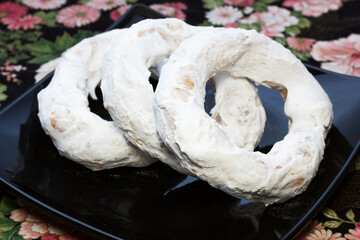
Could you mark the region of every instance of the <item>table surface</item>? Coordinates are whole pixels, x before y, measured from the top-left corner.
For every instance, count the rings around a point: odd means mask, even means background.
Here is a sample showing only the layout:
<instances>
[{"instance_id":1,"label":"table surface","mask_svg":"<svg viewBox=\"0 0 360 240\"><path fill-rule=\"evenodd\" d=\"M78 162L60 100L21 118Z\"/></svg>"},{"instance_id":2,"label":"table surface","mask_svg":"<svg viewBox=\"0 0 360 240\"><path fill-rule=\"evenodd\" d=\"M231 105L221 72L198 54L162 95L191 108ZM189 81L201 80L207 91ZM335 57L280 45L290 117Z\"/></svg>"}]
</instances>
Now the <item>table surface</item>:
<instances>
[{"instance_id":1,"label":"table surface","mask_svg":"<svg viewBox=\"0 0 360 240\"><path fill-rule=\"evenodd\" d=\"M80 0L76 1L58 0L21 0L0 2L0 110L17 98L56 67L61 53L81 40L103 31L128 10L130 6L136 2L145 4L169 17L176 17L194 25L237 27L256 30L265 34L287 47L303 62L329 70L354 76L360 77L360 1L352 0L198 0L189 1L113 0ZM360 239L360 158L358 157L355 168L345 179L323 210L298 237L298 239ZM22 199L14 199L1 189L0 218L0 239L90 239L90 237L73 229L53 224L51 219L40 215L24 203Z\"/></svg>"}]
</instances>

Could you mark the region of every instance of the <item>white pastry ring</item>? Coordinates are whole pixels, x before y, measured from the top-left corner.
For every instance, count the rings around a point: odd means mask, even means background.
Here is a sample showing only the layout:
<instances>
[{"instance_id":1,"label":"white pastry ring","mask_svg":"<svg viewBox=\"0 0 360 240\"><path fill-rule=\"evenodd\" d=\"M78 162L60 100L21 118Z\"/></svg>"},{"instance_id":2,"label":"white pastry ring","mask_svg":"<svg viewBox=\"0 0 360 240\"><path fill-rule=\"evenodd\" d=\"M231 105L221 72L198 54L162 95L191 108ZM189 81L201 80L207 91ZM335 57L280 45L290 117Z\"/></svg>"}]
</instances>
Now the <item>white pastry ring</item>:
<instances>
[{"instance_id":1,"label":"white pastry ring","mask_svg":"<svg viewBox=\"0 0 360 240\"><path fill-rule=\"evenodd\" d=\"M177 19L162 19L152 20L148 19L134 25L126 32L124 37L115 41L104 63L103 68L101 87L103 94L105 107L123 132L127 139L142 150L159 159L178 171L186 174L190 172L183 168L172 153L162 143L157 133L153 105L154 92L152 86L149 82L150 72L148 68L160 62L174 51L182 41L207 28L193 27ZM247 80L239 81L231 81L231 77L227 75L228 80L221 83L216 95L216 106L213 110L213 115L219 120L223 119L222 123L224 127L228 124L227 128L235 131L234 137L236 144L246 147L252 151L262 136L266 115L257 94L257 90ZM234 104L231 100L236 98L242 100ZM246 132L247 138L242 138L241 132ZM237 92L232 95L226 94L231 91ZM250 91L239 90L243 87ZM228 103L232 105L226 107ZM244 114L240 115L242 110Z\"/></svg>"},{"instance_id":2,"label":"white pastry ring","mask_svg":"<svg viewBox=\"0 0 360 240\"><path fill-rule=\"evenodd\" d=\"M155 95L155 105L158 131L167 146L173 150L184 167L213 186L222 190L238 198L245 198L252 201L261 201L267 204L284 201L304 191L316 173L319 164L323 156L325 145L324 140L332 121L332 105L327 95L318 83L297 58L281 45L267 37L256 32L239 29L215 29L202 32L182 42L181 46L175 51L163 67ZM236 77L246 77L259 84L278 89L286 100L284 110L289 119L289 131L283 140L275 143L269 153L252 152L236 146L218 124L203 111L204 87L207 80L219 71L225 71Z\"/></svg>"},{"instance_id":3,"label":"white pastry ring","mask_svg":"<svg viewBox=\"0 0 360 240\"><path fill-rule=\"evenodd\" d=\"M125 139L123 135L117 127L114 122L104 120L95 114L91 112L88 106L88 94L95 98L95 88L101 80L101 66L111 46L114 39L121 38L126 30L113 30L84 40L68 50L62 55L61 60L49 85L38 94L39 111L38 115L44 130L51 137L54 144L62 155L93 170L107 169L122 166L132 166L137 167L149 165L155 161L148 155L140 151Z\"/></svg>"}]
</instances>

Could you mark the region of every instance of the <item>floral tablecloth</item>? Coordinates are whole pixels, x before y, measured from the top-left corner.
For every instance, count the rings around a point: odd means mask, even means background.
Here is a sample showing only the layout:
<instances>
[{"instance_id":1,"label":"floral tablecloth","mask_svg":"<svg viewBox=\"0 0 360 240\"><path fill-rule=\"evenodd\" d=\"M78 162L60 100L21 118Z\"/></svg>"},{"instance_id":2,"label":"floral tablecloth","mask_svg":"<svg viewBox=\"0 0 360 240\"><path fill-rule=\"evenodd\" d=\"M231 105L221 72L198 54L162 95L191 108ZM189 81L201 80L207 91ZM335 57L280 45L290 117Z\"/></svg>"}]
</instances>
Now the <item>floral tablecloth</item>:
<instances>
[{"instance_id":1,"label":"floral tablecloth","mask_svg":"<svg viewBox=\"0 0 360 240\"><path fill-rule=\"evenodd\" d=\"M254 29L272 38L291 50L297 57L307 63L329 70L360 77L360 1L352 0L199 0L170 1L149 0L28 0L17 0L0 2L0 110L6 106L56 67L61 53L81 40L102 31L121 16L136 2L143 3L167 16L182 19L193 25L209 25L236 28ZM346 179L323 210L297 239L360 239L360 161L358 161L354 170ZM59 225L51 219L36 212L19 199L13 199L4 192L1 192L0 215L0 239L89 239L91 237Z\"/></svg>"}]
</instances>

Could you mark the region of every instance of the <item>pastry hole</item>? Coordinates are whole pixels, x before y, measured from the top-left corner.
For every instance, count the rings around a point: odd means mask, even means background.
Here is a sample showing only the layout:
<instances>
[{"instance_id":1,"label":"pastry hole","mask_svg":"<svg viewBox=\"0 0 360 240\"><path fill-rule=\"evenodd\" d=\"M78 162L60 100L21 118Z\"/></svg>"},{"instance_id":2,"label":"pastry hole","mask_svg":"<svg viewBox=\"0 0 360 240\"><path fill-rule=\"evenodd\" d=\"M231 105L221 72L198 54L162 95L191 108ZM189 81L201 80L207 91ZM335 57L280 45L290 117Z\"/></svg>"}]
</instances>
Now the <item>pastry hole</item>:
<instances>
[{"instance_id":1,"label":"pastry hole","mask_svg":"<svg viewBox=\"0 0 360 240\"><path fill-rule=\"evenodd\" d=\"M263 153L267 153L276 142L283 140L288 133L288 118L284 112L284 100L282 96L277 90L260 85L257 86L258 90L258 94L261 101L263 105L266 115L266 121L263 135L259 144L259 150Z\"/></svg>"},{"instance_id":2,"label":"pastry hole","mask_svg":"<svg viewBox=\"0 0 360 240\"><path fill-rule=\"evenodd\" d=\"M205 97L204 108L205 112L210 116L211 116L210 112L211 110L215 105L215 89L212 84L211 86L211 81L209 81L206 85L205 89L206 93Z\"/></svg>"},{"instance_id":3,"label":"pastry hole","mask_svg":"<svg viewBox=\"0 0 360 240\"><path fill-rule=\"evenodd\" d=\"M110 115L103 105L103 98L102 93L100 87L98 87L95 89L95 93L98 99L97 100L93 99L90 97L88 98L90 111L97 115L103 119L108 121L112 121L112 119Z\"/></svg>"}]
</instances>

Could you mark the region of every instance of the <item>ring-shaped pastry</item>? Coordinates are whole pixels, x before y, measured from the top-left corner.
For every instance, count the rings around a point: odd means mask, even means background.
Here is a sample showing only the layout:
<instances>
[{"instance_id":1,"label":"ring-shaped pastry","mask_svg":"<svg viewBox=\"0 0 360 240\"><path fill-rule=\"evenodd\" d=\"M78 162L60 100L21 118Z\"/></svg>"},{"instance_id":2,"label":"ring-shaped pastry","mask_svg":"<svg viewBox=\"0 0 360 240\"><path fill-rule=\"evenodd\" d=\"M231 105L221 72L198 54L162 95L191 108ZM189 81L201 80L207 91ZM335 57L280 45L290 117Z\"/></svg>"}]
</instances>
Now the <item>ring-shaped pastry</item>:
<instances>
[{"instance_id":1,"label":"ring-shaped pastry","mask_svg":"<svg viewBox=\"0 0 360 240\"><path fill-rule=\"evenodd\" d=\"M278 43L265 36L254 31L238 29L215 29L201 32L182 42L163 67L158 85L155 94L155 105L158 131L167 146L173 150L184 167L203 180L235 197L264 202L268 204L284 201L304 191L316 173L319 164L323 156L325 146L324 139L331 125L333 115L331 102L324 90L298 59L288 50ZM245 77L259 84L279 90L285 100L284 110L289 119L289 130L284 139L274 144L271 150L266 154L259 152L252 152L235 145L217 123L203 111L204 87L208 79L220 71L225 71L236 77Z\"/></svg>"},{"instance_id":2,"label":"ring-shaped pastry","mask_svg":"<svg viewBox=\"0 0 360 240\"><path fill-rule=\"evenodd\" d=\"M153 100L154 96L153 87L149 82L150 72L149 67L160 62L174 51L182 41L205 29L191 26L177 19L161 19L153 20L149 19L133 25L122 39L118 39L114 44L104 63L101 86L103 94L105 107L123 132L127 139L142 150L159 159L178 171L186 174L190 172L183 168L172 153L162 143L156 131L155 115L153 107ZM221 83L216 95L216 105L212 113L218 120L223 117L222 123L224 127L228 124L227 128L242 128L248 137L249 141L240 135L241 130L237 130L233 134L236 144L252 149L256 146L263 132L266 117L264 110L258 97L256 89L246 80L236 82L231 80L232 76L227 76L228 80ZM229 100L232 98L242 99L241 103ZM229 91L238 91L232 95L228 95ZM240 91L241 86L250 91ZM233 102L237 103L230 106L225 105ZM226 111L229 106L233 112Z\"/></svg>"},{"instance_id":3,"label":"ring-shaped pastry","mask_svg":"<svg viewBox=\"0 0 360 240\"><path fill-rule=\"evenodd\" d=\"M39 111L38 115L42 126L45 131L51 138L54 144L62 155L93 170L99 170L112 168L122 166L132 166L137 167L146 166L156 161L148 155L140 151L125 139L123 135L114 122L105 120L90 111L88 99L89 93L95 99L95 88L101 80L101 66L111 46L114 39L121 38L126 30L113 30L84 40L68 50L62 55L61 60L49 85L38 94L38 99Z\"/></svg>"},{"instance_id":4,"label":"ring-shaped pastry","mask_svg":"<svg viewBox=\"0 0 360 240\"><path fill-rule=\"evenodd\" d=\"M216 74L211 81L211 85L217 90L214 92L215 98L215 104L210 111L211 117L217 121L223 128L223 129L234 142L237 146L246 148L251 151L257 146L261 139L265 127L266 115L264 108L258 95L257 88L245 78L235 78L226 72L221 72ZM158 81L162 66L169 60L166 58L155 66L150 68L151 73ZM209 93L212 94L213 90L209 90Z\"/></svg>"}]
</instances>

